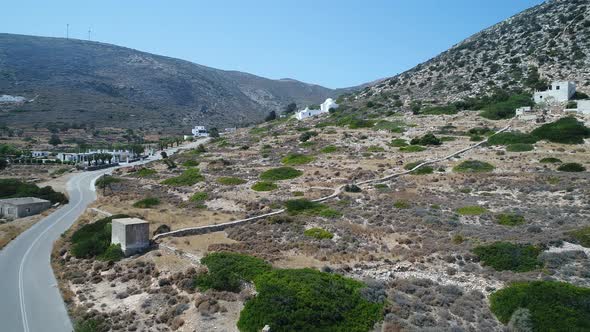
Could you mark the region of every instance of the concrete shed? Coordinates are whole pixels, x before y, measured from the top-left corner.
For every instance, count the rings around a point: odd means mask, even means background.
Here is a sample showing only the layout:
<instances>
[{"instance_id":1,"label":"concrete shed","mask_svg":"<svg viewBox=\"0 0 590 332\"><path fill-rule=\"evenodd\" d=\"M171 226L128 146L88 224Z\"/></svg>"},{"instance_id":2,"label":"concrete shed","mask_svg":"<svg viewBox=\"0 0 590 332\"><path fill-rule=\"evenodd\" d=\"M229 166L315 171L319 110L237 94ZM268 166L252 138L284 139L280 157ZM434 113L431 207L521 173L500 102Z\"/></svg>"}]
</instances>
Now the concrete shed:
<instances>
[{"instance_id":1,"label":"concrete shed","mask_svg":"<svg viewBox=\"0 0 590 332\"><path fill-rule=\"evenodd\" d=\"M0 218L13 219L21 218L33 215L38 214L50 208L52 204L50 201L33 197L22 197L22 198L0 199Z\"/></svg>"},{"instance_id":2,"label":"concrete shed","mask_svg":"<svg viewBox=\"0 0 590 332\"><path fill-rule=\"evenodd\" d=\"M121 218L112 220L112 229L111 244L120 244L122 250L126 256L132 255L144 251L149 245L149 224L147 221L137 218Z\"/></svg>"}]
</instances>

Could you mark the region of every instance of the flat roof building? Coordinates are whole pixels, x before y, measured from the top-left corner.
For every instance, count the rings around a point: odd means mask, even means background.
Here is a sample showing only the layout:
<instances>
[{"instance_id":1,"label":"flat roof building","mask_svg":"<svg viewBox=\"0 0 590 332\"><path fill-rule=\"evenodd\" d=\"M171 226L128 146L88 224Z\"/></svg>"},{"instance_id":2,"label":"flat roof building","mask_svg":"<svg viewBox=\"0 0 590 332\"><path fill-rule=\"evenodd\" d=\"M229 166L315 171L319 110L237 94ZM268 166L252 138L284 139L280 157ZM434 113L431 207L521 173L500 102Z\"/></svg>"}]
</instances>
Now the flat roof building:
<instances>
[{"instance_id":1,"label":"flat roof building","mask_svg":"<svg viewBox=\"0 0 590 332\"><path fill-rule=\"evenodd\" d=\"M149 222L138 218L121 218L112 220L111 244L120 244L121 249L126 256L128 256L142 252L149 247Z\"/></svg>"},{"instance_id":2,"label":"flat roof building","mask_svg":"<svg viewBox=\"0 0 590 332\"><path fill-rule=\"evenodd\" d=\"M41 213L51 207L51 203L50 201L33 197L24 197L20 198L0 199L0 218L10 219L14 219L21 218Z\"/></svg>"}]
</instances>

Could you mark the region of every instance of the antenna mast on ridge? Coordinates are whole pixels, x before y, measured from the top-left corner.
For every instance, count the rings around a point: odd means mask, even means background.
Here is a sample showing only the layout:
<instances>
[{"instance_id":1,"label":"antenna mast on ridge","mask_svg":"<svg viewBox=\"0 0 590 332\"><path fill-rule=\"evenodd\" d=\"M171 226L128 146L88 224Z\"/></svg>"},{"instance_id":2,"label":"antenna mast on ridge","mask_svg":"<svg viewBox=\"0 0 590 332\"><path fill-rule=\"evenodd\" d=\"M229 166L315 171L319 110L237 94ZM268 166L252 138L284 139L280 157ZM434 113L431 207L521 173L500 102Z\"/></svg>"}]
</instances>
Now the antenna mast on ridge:
<instances>
[{"instance_id":1,"label":"antenna mast on ridge","mask_svg":"<svg viewBox=\"0 0 590 332\"><path fill-rule=\"evenodd\" d=\"M69 24L67 24L66 27L66 39L69 39Z\"/></svg>"},{"instance_id":2,"label":"antenna mast on ridge","mask_svg":"<svg viewBox=\"0 0 590 332\"><path fill-rule=\"evenodd\" d=\"M90 42L91 38L91 28L89 28L88 31L88 39Z\"/></svg>"}]
</instances>

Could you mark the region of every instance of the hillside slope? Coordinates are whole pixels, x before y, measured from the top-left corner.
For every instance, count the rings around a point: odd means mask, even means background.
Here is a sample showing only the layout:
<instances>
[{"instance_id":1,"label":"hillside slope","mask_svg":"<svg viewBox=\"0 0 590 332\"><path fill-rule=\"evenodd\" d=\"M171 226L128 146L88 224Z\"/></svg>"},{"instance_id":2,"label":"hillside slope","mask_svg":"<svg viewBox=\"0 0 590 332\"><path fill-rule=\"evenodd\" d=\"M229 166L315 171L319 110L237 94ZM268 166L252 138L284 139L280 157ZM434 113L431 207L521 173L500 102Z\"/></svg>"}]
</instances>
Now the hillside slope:
<instances>
[{"instance_id":1,"label":"hillside slope","mask_svg":"<svg viewBox=\"0 0 590 332\"><path fill-rule=\"evenodd\" d=\"M430 60L394 77L382 81L375 85L366 88L357 95L357 99L364 100L371 98L386 102L395 103L399 99L407 104L412 100L430 101L440 103L459 100L468 97L490 93L499 88L504 90L519 89L533 90L541 85L543 80L572 80L577 82L579 91L590 92L590 8L588 0L553 0L531 8L474 35Z\"/></svg>"},{"instance_id":2,"label":"hillside slope","mask_svg":"<svg viewBox=\"0 0 590 332\"><path fill-rule=\"evenodd\" d=\"M334 97L334 90L293 80L272 80L245 73L219 70L177 59L151 54L109 44L69 39L0 34L0 95L21 96L33 101L18 105L0 104L0 123L21 125L35 123L42 124L50 122L81 123L92 123L98 126L122 126L132 128L150 128L167 131L185 130L195 124L215 125L221 127L241 125L259 121L272 110L279 110L289 103L305 104L318 103L329 97Z\"/></svg>"}]
</instances>

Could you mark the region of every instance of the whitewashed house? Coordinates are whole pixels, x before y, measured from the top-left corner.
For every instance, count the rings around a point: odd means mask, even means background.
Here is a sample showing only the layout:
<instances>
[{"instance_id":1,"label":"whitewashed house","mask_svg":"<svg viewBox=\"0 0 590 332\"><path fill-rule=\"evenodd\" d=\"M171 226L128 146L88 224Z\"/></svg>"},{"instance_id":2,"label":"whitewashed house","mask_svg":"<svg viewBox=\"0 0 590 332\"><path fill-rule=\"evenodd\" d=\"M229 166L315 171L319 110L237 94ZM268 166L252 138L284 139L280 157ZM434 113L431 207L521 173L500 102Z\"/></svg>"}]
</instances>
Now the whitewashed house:
<instances>
[{"instance_id":1,"label":"whitewashed house","mask_svg":"<svg viewBox=\"0 0 590 332\"><path fill-rule=\"evenodd\" d=\"M528 121L536 120L538 116L537 117L537 112L536 112L529 106L525 106L527 107L521 107L516 109L516 117L521 120Z\"/></svg>"},{"instance_id":2,"label":"whitewashed house","mask_svg":"<svg viewBox=\"0 0 590 332\"><path fill-rule=\"evenodd\" d=\"M49 151L31 151L31 156L35 158L44 158L49 157L50 153Z\"/></svg>"},{"instance_id":3,"label":"whitewashed house","mask_svg":"<svg viewBox=\"0 0 590 332\"><path fill-rule=\"evenodd\" d=\"M590 100L579 100L578 99L577 104L578 113L585 115L590 115Z\"/></svg>"},{"instance_id":4,"label":"whitewashed house","mask_svg":"<svg viewBox=\"0 0 590 332\"><path fill-rule=\"evenodd\" d=\"M195 126L191 131L194 137L208 137L209 135L208 131L206 130L205 126Z\"/></svg>"},{"instance_id":5,"label":"whitewashed house","mask_svg":"<svg viewBox=\"0 0 590 332\"><path fill-rule=\"evenodd\" d=\"M299 111L295 113L295 117L299 120L303 120L303 119L325 113L328 113L330 109L335 109L339 106L332 98L328 98L325 102L320 105L320 109L318 110L311 110L307 107L303 110Z\"/></svg>"},{"instance_id":6,"label":"whitewashed house","mask_svg":"<svg viewBox=\"0 0 590 332\"><path fill-rule=\"evenodd\" d=\"M555 81L557 82L552 82L547 91L538 91L534 93L534 99L535 103L545 103L566 102L572 98L576 91L576 86L575 82L567 81Z\"/></svg>"}]
</instances>

